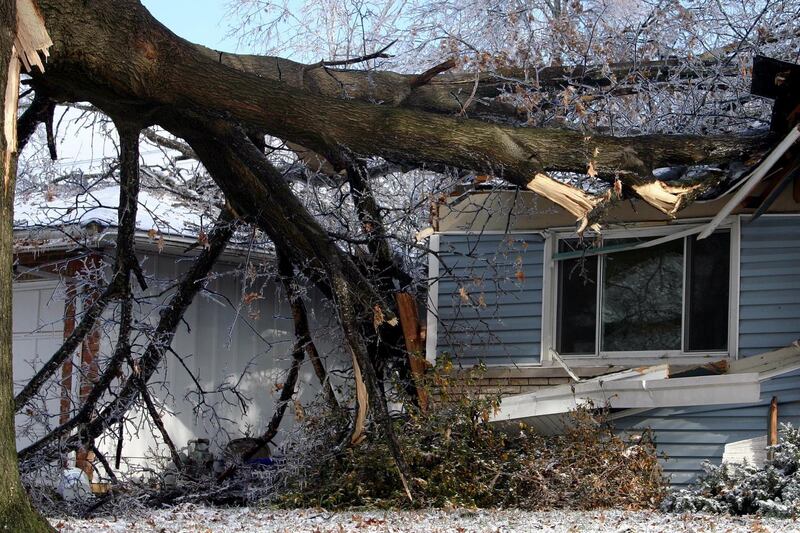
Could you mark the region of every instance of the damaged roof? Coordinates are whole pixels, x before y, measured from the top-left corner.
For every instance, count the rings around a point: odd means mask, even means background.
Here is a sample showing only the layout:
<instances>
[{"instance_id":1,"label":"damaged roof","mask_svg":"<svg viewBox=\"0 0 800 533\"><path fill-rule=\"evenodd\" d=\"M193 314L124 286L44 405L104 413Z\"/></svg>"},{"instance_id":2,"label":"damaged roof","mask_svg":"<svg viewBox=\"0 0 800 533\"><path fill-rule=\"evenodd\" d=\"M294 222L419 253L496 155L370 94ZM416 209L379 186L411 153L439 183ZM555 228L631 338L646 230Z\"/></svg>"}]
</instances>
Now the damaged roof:
<instances>
[{"instance_id":1,"label":"damaged roof","mask_svg":"<svg viewBox=\"0 0 800 533\"><path fill-rule=\"evenodd\" d=\"M655 408L756 403L760 399L762 382L800 369L800 341L795 341L792 345L778 350L729 362L724 360L715 363L692 367L676 367L672 365L660 365L644 367L604 375L576 383L551 387L531 393L509 396L503 399L498 410L491 418L490 422L507 425L523 423L544 434L559 434L567 425L569 412L581 406L607 407L613 409L650 409Z\"/></svg>"}]
</instances>

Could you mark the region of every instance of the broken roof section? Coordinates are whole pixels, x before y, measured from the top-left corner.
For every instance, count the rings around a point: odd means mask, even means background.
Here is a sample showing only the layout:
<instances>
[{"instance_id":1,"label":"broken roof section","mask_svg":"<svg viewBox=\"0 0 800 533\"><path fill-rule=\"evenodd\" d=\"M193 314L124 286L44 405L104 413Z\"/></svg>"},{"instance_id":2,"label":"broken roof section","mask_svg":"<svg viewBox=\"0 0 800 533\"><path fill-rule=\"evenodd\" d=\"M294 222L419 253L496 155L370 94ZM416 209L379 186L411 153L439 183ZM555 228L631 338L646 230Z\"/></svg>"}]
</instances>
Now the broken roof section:
<instances>
[{"instance_id":1,"label":"broken roof section","mask_svg":"<svg viewBox=\"0 0 800 533\"><path fill-rule=\"evenodd\" d=\"M502 424L525 424L544 434L559 434L567 425L569 412L581 406L607 406L613 409L644 409L706 405L744 404L760 401L761 383L774 377L800 370L800 340L790 346L775 351L730 362L724 361L690 368L664 365L645 367L604 375L576 383L547 388L533 393L510 396L503 399L498 411L491 417L491 422Z\"/></svg>"}]
</instances>

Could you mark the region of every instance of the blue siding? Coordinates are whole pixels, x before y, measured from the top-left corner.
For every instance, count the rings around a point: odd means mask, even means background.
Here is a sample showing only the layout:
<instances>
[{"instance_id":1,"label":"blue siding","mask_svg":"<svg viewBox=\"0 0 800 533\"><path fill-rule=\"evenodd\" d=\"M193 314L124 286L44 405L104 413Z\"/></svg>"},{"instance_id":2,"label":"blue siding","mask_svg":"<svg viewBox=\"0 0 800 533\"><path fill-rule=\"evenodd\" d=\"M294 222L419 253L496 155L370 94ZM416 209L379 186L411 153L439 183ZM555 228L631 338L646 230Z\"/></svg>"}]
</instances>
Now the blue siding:
<instances>
[{"instance_id":1,"label":"blue siding","mask_svg":"<svg viewBox=\"0 0 800 533\"><path fill-rule=\"evenodd\" d=\"M441 234L440 241L438 299L439 320L437 337L438 353L447 352L464 366L482 361L489 365L538 363L540 357L542 302L543 252L544 240L537 234L513 235L455 235Z\"/></svg>"},{"instance_id":2,"label":"blue siding","mask_svg":"<svg viewBox=\"0 0 800 533\"><path fill-rule=\"evenodd\" d=\"M786 346L800 337L800 217L765 216L749 224L746 218L742 220L740 278L739 352L743 356L754 355Z\"/></svg>"},{"instance_id":3,"label":"blue siding","mask_svg":"<svg viewBox=\"0 0 800 533\"><path fill-rule=\"evenodd\" d=\"M787 346L800 336L800 217L765 216L750 224L742 219L740 266L739 321L739 356L750 356ZM726 443L766 435L768 408L772 397L777 396L779 403L779 420L800 427L800 372L772 379L762 384L761 400L754 404L656 409L618 420L616 426L619 431L652 429L659 450L663 455L662 463L674 486L692 483L702 471L701 465L705 459L719 465Z\"/></svg>"},{"instance_id":4,"label":"blue siding","mask_svg":"<svg viewBox=\"0 0 800 533\"><path fill-rule=\"evenodd\" d=\"M800 426L800 372L772 379L763 383L760 402L754 404L655 409L636 416L625 417L616 421L616 429L623 432L630 430L640 431L649 428L653 431L659 452L665 455L661 462L673 485L683 485L693 482L702 471L701 464L705 460L720 464L726 443L766 435L769 403L774 395L779 399L779 422Z\"/></svg>"}]
</instances>

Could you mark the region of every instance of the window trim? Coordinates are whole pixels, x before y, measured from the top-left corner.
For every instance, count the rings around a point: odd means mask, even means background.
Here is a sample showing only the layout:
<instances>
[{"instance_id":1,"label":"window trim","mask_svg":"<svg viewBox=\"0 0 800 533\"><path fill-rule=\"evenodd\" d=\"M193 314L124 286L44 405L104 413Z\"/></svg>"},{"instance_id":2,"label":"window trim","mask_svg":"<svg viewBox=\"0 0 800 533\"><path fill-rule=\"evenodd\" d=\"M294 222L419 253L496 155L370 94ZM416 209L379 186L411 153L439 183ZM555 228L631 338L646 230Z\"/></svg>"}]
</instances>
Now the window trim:
<instances>
[{"instance_id":1,"label":"window trim","mask_svg":"<svg viewBox=\"0 0 800 533\"><path fill-rule=\"evenodd\" d=\"M682 326L681 350L621 351L601 351L600 332L596 333L596 351L592 354L560 354L557 350L558 318L558 297L560 282L557 261L553 259L554 250L558 250L558 242L563 239L574 239L576 235L574 229L556 228L548 232L545 244L545 281L542 288L546 290L543 300L542 347L541 361L553 362L553 353L564 360L580 364L584 364L593 362L607 364L617 361L623 364L628 364L633 360L706 360L726 358L734 359L738 358L738 346L740 217L733 215L715 229L730 232L729 270L728 335L728 348L724 351L685 351L685 337ZM705 225L701 220L667 225L607 229L602 232L603 239L647 237L663 237L694 226L701 228ZM687 255L684 251L684 284L682 294L682 309L685 309L687 288L685 283ZM601 283L598 281L597 330L602 327L600 316L602 309L599 296ZM604 261L598 261L598 280L602 280ZM686 250L686 236L682 236L684 246Z\"/></svg>"}]
</instances>

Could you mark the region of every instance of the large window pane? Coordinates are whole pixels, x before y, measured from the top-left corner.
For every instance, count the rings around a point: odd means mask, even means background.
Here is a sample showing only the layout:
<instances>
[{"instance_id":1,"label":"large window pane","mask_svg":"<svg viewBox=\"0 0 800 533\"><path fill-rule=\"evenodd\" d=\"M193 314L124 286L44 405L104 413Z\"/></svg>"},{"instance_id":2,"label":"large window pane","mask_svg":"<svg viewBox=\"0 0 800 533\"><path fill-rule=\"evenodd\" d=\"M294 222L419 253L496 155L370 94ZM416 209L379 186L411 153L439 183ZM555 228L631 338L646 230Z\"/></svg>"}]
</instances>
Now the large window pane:
<instances>
[{"instance_id":1,"label":"large window pane","mask_svg":"<svg viewBox=\"0 0 800 533\"><path fill-rule=\"evenodd\" d=\"M708 350L721 351L727 350L728 332L729 270L730 232L719 232L699 241L694 237L688 239L687 278L688 282L686 320L686 351Z\"/></svg>"},{"instance_id":2,"label":"large window pane","mask_svg":"<svg viewBox=\"0 0 800 533\"><path fill-rule=\"evenodd\" d=\"M653 247L610 254L604 257L602 312L602 334L601 351L681 350L682 323L683 263L684 241L680 239ZM606 242L607 245L620 244L624 241Z\"/></svg>"},{"instance_id":3,"label":"large window pane","mask_svg":"<svg viewBox=\"0 0 800 533\"><path fill-rule=\"evenodd\" d=\"M561 354L595 354L597 306L597 256L559 261L559 281L557 350ZM566 251L577 246L575 242L562 242L560 244L560 251Z\"/></svg>"}]
</instances>

